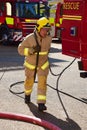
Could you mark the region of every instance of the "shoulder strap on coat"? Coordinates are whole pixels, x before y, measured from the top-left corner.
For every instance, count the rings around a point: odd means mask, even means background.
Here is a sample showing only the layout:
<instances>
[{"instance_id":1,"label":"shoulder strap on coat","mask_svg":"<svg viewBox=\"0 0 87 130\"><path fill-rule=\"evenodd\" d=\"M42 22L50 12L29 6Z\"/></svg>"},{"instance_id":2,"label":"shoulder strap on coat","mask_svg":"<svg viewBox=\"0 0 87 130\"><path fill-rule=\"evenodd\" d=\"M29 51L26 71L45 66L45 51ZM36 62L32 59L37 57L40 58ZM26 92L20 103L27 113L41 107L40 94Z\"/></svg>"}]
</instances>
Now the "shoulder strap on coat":
<instances>
[{"instance_id":1,"label":"shoulder strap on coat","mask_svg":"<svg viewBox=\"0 0 87 130\"><path fill-rule=\"evenodd\" d=\"M39 51L37 53L36 59L36 63L34 75L34 79L35 81L37 70L39 58ZM40 50L39 48L41 48L38 42L36 33L35 32L34 30L34 35L36 42L38 50Z\"/></svg>"}]
</instances>

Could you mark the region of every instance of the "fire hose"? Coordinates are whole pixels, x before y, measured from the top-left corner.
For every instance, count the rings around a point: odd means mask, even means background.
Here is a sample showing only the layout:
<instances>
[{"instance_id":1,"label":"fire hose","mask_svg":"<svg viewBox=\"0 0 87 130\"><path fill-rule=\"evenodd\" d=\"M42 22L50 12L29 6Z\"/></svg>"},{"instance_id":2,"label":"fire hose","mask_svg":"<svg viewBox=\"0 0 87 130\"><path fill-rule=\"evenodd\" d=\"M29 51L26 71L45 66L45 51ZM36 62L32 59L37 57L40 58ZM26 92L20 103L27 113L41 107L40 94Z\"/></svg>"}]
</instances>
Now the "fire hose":
<instances>
[{"instance_id":1,"label":"fire hose","mask_svg":"<svg viewBox=\"0 0 87 130\"><path fill-rule=\"evenodd\" d=\"M62 130L60 128L53 124L47 121L43 120L39 118L34 117L21 114L9 113L5 112L4 114L4 112L0 112L0 118L14 120L21 121L29 123L33 123L33 124L41 126L50 130Z\"/></svg>"}]
</instances>

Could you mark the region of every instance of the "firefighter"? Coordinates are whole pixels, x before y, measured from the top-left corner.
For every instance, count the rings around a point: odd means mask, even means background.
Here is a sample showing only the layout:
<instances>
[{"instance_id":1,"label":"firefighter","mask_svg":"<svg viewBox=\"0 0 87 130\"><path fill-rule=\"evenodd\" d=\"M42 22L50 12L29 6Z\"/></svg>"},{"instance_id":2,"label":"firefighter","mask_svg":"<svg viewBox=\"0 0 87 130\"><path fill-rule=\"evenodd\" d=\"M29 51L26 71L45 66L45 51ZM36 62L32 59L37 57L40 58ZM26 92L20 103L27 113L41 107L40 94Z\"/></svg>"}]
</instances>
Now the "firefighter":
<instances>
[{"instance_id":1,"label":"firefighter","mask_svg":"<svg viewBox=\"0 0 87 130\"><path fill-rule=\"evenodd\" d=\"M50 32L51 26L48 19L45 17L41 17L37 22L34 32L30 34L19 44L18 49L19 54L25 56L24 66L25 68L25 79L24 83L25 93L25 103L27 104L31 102L30 98L33 87L34 81L36 63L37 65L36 71L38 79L37 94L37 99L38 109L39 111L43 111L47 109L46 105L46 97L47 85L46 87L47 78L49 70L49 66L48 55L50 49L52 38L49 32ZM38 58L38 62L36 59L37 59L37 54L39 54ZM38 45L37 43L38 41Z\"/></svg>"}]
</instances>

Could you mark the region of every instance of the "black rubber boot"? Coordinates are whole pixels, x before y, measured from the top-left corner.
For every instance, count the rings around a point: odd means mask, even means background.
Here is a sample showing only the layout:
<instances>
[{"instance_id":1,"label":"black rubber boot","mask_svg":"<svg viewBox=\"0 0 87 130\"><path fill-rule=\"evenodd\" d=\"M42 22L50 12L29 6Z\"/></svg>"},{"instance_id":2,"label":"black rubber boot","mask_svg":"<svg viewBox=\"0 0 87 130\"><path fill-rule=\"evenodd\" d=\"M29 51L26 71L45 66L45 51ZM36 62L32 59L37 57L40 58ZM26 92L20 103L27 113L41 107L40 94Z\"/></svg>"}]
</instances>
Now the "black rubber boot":
<instances>
[{"instance_id":1,"label":"black rubber boot","mask_svg":"<svg viewBox=\"0 0 87 130\"><path fill-rule=\"evenodd\" d=\"M42 111L47 110L47 108L44 103L39 103L38 106L38 110L44 112Z\"/></svg>"},{"instance_id":2,"label":"black rubber boot","mask_svg":"<svg viewBox=\"0 0 87 130\"><path fill-rule=\"evenodd\" d=\"M30 103L30 95L25 95L25 103L28 104Z\"/></svg>"}]
</instances>

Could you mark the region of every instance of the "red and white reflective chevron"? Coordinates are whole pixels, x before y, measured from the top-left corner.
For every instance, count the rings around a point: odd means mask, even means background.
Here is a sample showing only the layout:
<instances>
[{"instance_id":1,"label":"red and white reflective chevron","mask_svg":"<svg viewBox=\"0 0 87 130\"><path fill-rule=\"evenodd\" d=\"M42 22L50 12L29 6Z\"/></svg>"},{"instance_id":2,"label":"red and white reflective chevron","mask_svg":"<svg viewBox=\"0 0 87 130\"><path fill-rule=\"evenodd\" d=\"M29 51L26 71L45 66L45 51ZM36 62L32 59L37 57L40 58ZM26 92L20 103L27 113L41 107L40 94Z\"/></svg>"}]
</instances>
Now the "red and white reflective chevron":
<instances>
[{"instance_id":1,"label":"red and white reflective chevron","mask_svg":"<svg viewBox=\"0 0 87 130\"><path fill-rule=\"evenodd\" d=\"M19 35L14 35L13 40L14 41L22 41L23 40L23 36L21 35L17 36Z\"/></svg>"}]
</instances>

